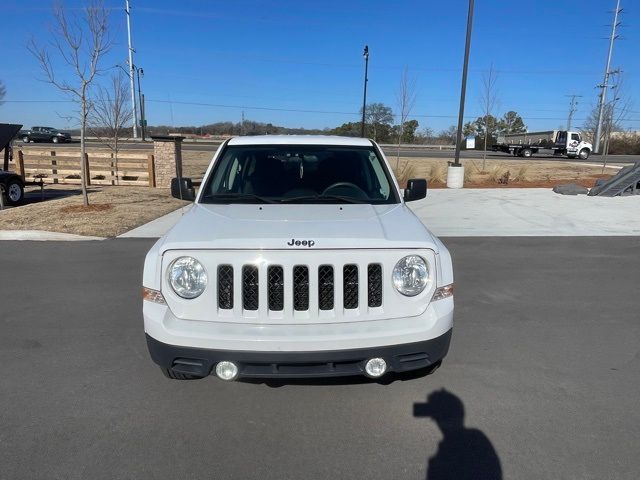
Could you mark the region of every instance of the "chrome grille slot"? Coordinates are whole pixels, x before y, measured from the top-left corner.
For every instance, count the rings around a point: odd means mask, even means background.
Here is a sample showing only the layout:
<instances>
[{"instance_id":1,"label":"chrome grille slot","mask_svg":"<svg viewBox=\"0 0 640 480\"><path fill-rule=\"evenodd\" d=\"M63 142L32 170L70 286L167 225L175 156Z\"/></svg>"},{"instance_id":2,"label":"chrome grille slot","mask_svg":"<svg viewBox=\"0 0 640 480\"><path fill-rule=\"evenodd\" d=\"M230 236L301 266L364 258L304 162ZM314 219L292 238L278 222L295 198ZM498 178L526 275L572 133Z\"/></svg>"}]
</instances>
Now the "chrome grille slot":
<instances>
[{"instance_id":1,"label":"chrome grille slot","mask_svg":"<svg viewBox=\"0 0 640 480\"><path fill-rule=\"evenodd\" d=\"M321 265L318 269L318 302L320 310L332 310L334 307L334 271L332 266L328 265Z\"/></svg>"},{"instance_id":2,"label":"chrome grille slot","mask_svg":"<svg viewBox=\"0 0 640 480\"><path fill-rule=\"evenodd\" d=\"M382 266L379 264L368 264L368 307L380 307L382 304Z\"/></svg>"},{"instance_id":3,"label":"chrome grille slot","mask_svg":"<svg viewBox=\"0 0 640 480\"><path fill-rule=\"evenodd\" d=\"M343 304L345 309L353 309L358 308L359 302L359 295L358 291L359 287L358 276L358 266L355 264L346 264L343 268Z\"/></svg>"},{"instance_id":4,"label":"chrome grille slot","mask_svg":"<svg viewBox=\"0 0 640 480\"><path fill-rule=\"evenodd\" d=\"M268 266L268 309L274 311L282 311L284 307L284 274L282 266Z\"/></svg>"},{"instance_id":5,"label":"chrome grille slot","mask_svg":"<svg viewBox=\"0 0 640 480\"><path fill-rule=\"evenodd\" d=\"M293 272L293 296L294 310L299 311L305 311L309 309L309 271L308 267L299 265L294 267Z\"/></svg>"},{"instance_id":6,"label":"chrome grille slot","mask_svg":"<svg viewBox=\"0 0 640 480\"><path fill-rule=\"evenodd\" d=\"M259 286L258 267L251 265L245 265L242 269L242 292L243 308L246 310L257 310L259 305Z\"/></svg>"},{"instance_id":7,"label":"chrome grille slot","mask_svg":"<svg viewBox=\"0 0 640 480\"><path fill-rule=\"evenodd\" d=\"M221 309L233 309L233 267L230 265L219 265L217 271L218 283L217 287L218 301L218 307Z\"/></svg>"}]
</instances>

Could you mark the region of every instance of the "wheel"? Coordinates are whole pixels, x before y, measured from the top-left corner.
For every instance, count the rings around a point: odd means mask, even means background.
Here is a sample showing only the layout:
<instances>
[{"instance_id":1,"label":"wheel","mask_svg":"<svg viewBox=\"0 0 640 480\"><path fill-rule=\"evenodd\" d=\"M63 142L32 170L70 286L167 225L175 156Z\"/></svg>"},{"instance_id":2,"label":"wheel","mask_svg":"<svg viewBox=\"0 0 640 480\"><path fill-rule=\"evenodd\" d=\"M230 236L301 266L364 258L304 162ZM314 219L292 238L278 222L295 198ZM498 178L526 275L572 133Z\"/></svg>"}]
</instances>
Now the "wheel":
<instances>
[{"instance_id":1,"label":"wheel","mask_svg":"<svg viewBox=\"0 0 640 480\"><path fill-rule=\"evenodd\" d=\"M59 138L57 137L53 137L52 140L52 142L56 144L59 143Z\"/></svg>"},{"instance_id":2,"label":"wheel","mask_svg":"<svg viewBox=\"0 0 640 480\"><path fill-rule=\"evenodd\" d=\"M532 150L527 148L528 149L523 149L521 155L522 156L526 158L528 158L532 156Z\"/></svg>"},{"instance_id":3,"label":"wheel","mask_svg":"<svg viewBox=\"0 0 640 480\"><path fill-rule=\"evenodd\" d=\"M199 376L181 373L177 372L170 368L166 368L160 367L163 373L167 378L175 380L196 380L204 377Z\"/></svg>"},{"instance_id":4,"label":"wheel","mask_svg":"<svg viewBox=\"0 0 640 480\"><path fill-rule=\"evenodd\" d=\"M28 143L30 142L30 138L29 137L25 135L22 139L24 143Z\"/></svg>"},{"instance_id":5,"label":"wheel","mask_svg":"<svg viewBox=\"0 0 640 480\"><path fill-rule=\"evenodd\" d=\"M24 188L22 184L17 180L14 179L9 181L5 187L5 193L7 200L10 205L15 205L21 202L24 196Z\"/></svg>"},{"instance_id":6,"label":"wheel","mask_svg":"<svg viewBox=\"0 0 640 480\"><path fill-rule=\"evenodd\" d=\"M584 148L580 150L579 154L579 158L585 160L589 158L590 152L588 148Z\"/></svg>"}]
</instances>

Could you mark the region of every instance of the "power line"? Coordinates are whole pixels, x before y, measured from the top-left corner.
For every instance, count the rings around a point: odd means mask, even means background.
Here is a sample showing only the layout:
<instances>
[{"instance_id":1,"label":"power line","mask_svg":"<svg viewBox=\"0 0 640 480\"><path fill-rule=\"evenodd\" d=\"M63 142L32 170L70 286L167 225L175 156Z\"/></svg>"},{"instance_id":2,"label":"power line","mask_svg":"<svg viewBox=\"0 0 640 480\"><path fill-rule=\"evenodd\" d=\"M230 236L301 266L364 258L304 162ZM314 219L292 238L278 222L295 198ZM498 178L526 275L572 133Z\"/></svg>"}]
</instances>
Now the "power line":
<instances>
[{"instance_id":1,"label":"power line","mask_svg":"<svg viewBox=\"0 0 640 480\"><path fill-rule=\"evenodd\" d=\"M337 115L360 116L362 112L348 111L286 108L243 105L211 103L205 102L196 102L178 101L169 99L165 100L157 99L145 99L145 102L167 104L171 106L176 105L194 106L235 109L242 110L253 110L296 113L307 113ZM5 103L74 103L74 100L4 100ZM428 118L456 119L458 115L423 114L411 114L412 118ZM536 120L566 120L566 117L542 116L521 116L525 121ZM481 113L464 115L466 120L473 119L483 116ZM629 118L624 120L627 122L640 121L640 118ZM573 118L574 121L584 121L588 118ZM399 117L399 114L391 114L395 117Z\"/></svg>"}]
</instances>

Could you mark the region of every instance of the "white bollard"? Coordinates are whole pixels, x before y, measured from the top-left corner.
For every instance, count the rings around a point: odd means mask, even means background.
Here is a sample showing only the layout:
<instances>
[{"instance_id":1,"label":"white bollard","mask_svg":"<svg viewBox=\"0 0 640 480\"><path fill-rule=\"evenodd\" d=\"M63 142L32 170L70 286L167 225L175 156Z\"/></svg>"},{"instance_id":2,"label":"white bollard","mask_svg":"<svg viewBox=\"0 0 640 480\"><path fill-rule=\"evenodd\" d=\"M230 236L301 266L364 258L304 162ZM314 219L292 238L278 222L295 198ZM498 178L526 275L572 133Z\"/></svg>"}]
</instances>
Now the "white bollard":
<instances>
[{"instance_id":1,"label":"white bollard","mask_svg":"<svg viewBox=\"0 0 640 480\"><path fill-rule=\"evenodd\" d=\"M462 165L459 166L449 165L447 173L447 188L463 188L464 182L464 166Z\"/></svg>"}]
</instances>

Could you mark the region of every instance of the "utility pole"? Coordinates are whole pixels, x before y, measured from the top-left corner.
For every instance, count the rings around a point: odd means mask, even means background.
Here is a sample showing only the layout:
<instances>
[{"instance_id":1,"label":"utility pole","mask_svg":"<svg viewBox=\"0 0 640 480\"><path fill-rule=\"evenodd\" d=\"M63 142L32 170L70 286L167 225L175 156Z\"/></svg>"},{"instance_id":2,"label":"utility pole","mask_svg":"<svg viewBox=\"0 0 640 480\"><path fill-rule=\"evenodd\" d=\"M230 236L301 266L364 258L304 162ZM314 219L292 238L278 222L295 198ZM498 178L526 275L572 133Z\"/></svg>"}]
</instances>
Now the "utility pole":
<instances>
[{"instance_id":1,"label":"utility pole","mask_svg":"<svg viewBox=\"0 0 640 480\"><path fill-rule=\"evenodd\" d=\"M131 20L129 0L125 0L125 10L127 18L128 47L128 55L129 73L130 81L131 99L134 119L133 126L133 137L138 139L137 130L138 116L137 111L135 89L134 71L133 54L134 50L132 46L131 35Z\"/></svg>"},{"instance_id":2,"label":"utility pole","mask_svg":"<svg viewBox=\"0 0 640 480\"><path fill-rule=\"evenodd\" d=\"M583 96L581 95L571 94L573 95L564 95L571 98L566 130L569 131L571 130L573 116L577 110L577 106L578 102L577 102L576 98L580 98Z\"/></svg>"},{"instance_id":3,"label":"utility pole","mask_svg":"<svg viewBox=\"0 0 640 480\"><path fill-rule=\"evenodd\" d=\"M145 120L144 103L143 99L144 97L141 92L140 77L144 77L144 72L142 68L136 67L133 65L137 75L138 89L139 102L140 120L141 136L143 143L145 140L146 129Z\"/></svg>"},{"instance_id":4,"label":"utility pole","mask_svg":"<svg viewBox=\"0 0 640 480\"><path fill-rule=\"evenodd\" d=\"M474 0L469 0L466 36L462 79L459 110L456 143L454 162L453 165L457 167L461 167L460 158L460 154L462 138L462 133L467 81L468 65L472 31L474 4Z\"/></svg>"},{"instance_id":5,"label":"utility pole","mask_svg":"<svg viewBox=\"0 0 640 480\"><path fill-rule=\"evenodd\" d=\"M365 138L365 125L366 103L367 92L368 74L368 66L369 52L368 45L365 45L363 55L365 62L364 88L364 94L362 111L361 132L361 137Z\"/></svg>"},{"instance_id":6,"label":"utility pole","mask_svg":"<svg viewBox=\"0 0 640 480\"><path fill-rule=\"evenodd\" d=\"M599 153L600 147L600 141L604 108L605 108L607 87L609 87L608 83L610 74L611 74L610 69L611 59L613 50L614 42L618 37L616 34L617 27L621 24L618 21L618 17L622 10L620 7L620 0L616 0L616 8L614 12L614 18L612 26L611 35L609 41L609 46L607 58L604 75L604 80L602 84L597 87L601 89L601 92L599 102L598 116L594 142L594 153Z\"/></svg>"}]
</instances>

